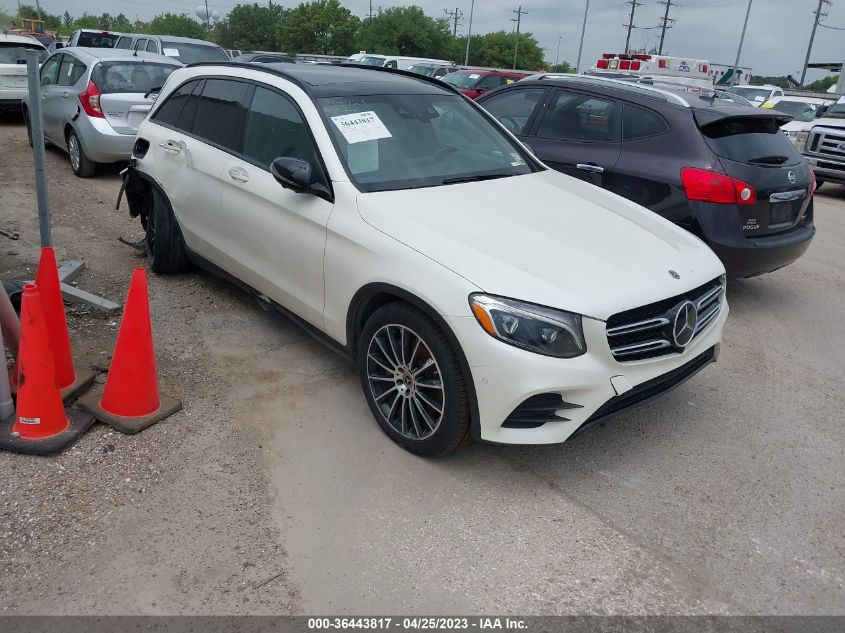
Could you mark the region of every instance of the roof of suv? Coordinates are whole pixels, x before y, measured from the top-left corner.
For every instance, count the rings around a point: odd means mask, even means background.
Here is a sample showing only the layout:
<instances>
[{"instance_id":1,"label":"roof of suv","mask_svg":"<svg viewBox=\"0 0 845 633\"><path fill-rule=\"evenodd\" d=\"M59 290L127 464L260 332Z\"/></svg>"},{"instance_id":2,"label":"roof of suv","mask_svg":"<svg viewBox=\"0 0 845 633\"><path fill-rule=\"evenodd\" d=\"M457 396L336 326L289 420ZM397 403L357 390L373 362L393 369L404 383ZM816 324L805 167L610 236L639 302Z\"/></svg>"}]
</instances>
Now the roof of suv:
<instances>
[{"instance_id":1,"label":"roof of suv","mask_svg":"<svg viewBox=\"0 0 845 633\"><path fill-rule=\"evenodd\" d=\"M729 101L687 92L680 92L627 81L569 74L571 75L547 75L533 76L520 81L518 85L543 85L576 86L596 92L610 95L624 93L625 97L634 101L645 100L653 102L663 102L676 106L694 110L696 119L700 125L728 118L750 117L771 118L775 116L770 109L761 112L759 108L737 105ZM783 119L784 124L793 117L785 116L774 118ZM510 87L499 88L504 91Z\"/></svg>"},{"instance_id":2,"label":"roof of suv","mask_svg":"<svg viewBox=\"0 0 845 633\"><path fill-rule=\"evenodd\" d=\"M292 81L314 96L321 97L352 95L384 94L401 86L401 93L408 94L457 93L455 89L439 80L401 70L367 66L273 63L261 64L233 62L199 62L188 67L210 67L241 68L247 70L268 72Z\"/></svg>"}]
</instances>

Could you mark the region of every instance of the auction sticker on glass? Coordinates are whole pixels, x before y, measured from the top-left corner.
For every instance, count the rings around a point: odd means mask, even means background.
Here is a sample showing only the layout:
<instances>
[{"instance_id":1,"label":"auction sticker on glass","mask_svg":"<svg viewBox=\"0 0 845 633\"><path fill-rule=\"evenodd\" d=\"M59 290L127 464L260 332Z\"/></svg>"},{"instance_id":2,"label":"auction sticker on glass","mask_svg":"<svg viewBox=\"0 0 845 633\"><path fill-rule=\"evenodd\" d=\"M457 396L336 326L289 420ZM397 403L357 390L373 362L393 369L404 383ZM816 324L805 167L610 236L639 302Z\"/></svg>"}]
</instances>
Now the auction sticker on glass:
<instances>
[{"instance_id":1,"label":"auction sticker on glass","mask_svg":"<svg viewBox=\"0 0 845 633\"><path fill-rule=\"evenodd\" d=\"M367 111L331 117L333 121L349 144L385 138L390 138L392 135L374 111Z\"/></svg>"}]
</instances>

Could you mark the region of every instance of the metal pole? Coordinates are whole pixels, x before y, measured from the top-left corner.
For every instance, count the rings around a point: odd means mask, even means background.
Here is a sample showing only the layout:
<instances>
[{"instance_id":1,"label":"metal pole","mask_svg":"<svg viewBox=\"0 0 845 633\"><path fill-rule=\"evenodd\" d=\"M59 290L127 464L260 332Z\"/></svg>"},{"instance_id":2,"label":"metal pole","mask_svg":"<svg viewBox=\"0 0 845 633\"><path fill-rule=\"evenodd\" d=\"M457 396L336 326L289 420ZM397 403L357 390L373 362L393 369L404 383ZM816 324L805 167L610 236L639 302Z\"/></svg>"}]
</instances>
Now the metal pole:
<instances>
[{"instance_id":1,"label":"metal pole","mask_svg":"<svg viewBox=\"0 0 845 633\"><path fill-rule=\"evenodd\" d=\"M27 49L28 91L29 100L28 105L28 111L33 147L33 159L34 163L41 246L52 246L48 192L45 170L45 157L41 97L39 81L39 58L38 51L33 49Z\"/></svg>"},{"instance_id":2,"label":"metal pole","mask_svg":"<svg viewBox=\"0 0 845 633\"><path fill-rule=\"evenodd\" d=\"M672 4L672 0L665 0L664 5L665 3L666 8L663 20L660 41L659 46L658 55L662 55L665 36L669 21L668 17L670 8Z\"/></svg>"},{"instance_id":3,"label":"metal pole","mask_svg":"<svg viewBox=\"0 0 845 633\"><path fill-rule=\"evenodd\" d=\"M631 33L634 27L633 21L634 21L635 8L641 4L636 0L630 0L631 7L631 11L628 25L627 26L627 33L625 46L624 53L628 55Z\"/></svg>"},{"instance_id":4,"label":"metal pole","mask_svg":"<svg viewBox=\"0 0 845 633\"><path fill-rule=\"evenodd\" d=\"M470 43L472 31L472 23L474 8L474 0L472 0L471 5L471 10L468 29L466 48L464 65L468 65L468 60L470 47Z\"/></svg>"},{"instance_id":5,"label":"metal pole","mask_svg":"<svg viewBox=\"0 0 845 633\"><path fill-rule=\"evenodd\" d=\"M734 67L735 76L739 75L739 65L741 53L745 36L750 13L751 8L753 0L749 0L746 14L738 49Z\"/></svg>"},{"instance_id":6,"label":"metal pole","mask_svg":"<svg viewBox=\"0 0 845 633\"><path fill-rule=\"evenodd\" d=\"M807 51L804 63L800 81L801 86L803 87L804 83L814 40L821 15L822 7L826 0L819 0L817 11L815 13L815 17Z\"/></svg>"},{"instance_id":7,"label":"metal pole","mask_svg":"<svg viewBox=\"0 0 845 633\"><path fill-rule=\"evenodd\" d=\"M577 74L580 70L581 59L587 20L589 8L590 0L587 0L585 9L581 35L575 71Z\"/></svg>"},{"instance_id":8,"label":"metal pole","mask_svg":"<svg viewBox=\"0 0 845 633\"><path fill-rule=\"evenodd\" d=\"M842 67L840 70L838 81L836 85L835 92L837 95L841 96L845 95L845 61L843 61Z\"/></svg>"},{"instance_id":9,"label":"metal pole","mask_svg":"<svg viewBox=\"0 0 845 633\"><path fill-rule=\"evenodd\" d=\"M527 12L521 9L522 5L519 5L518 9L513 11L513 12L517 14L517 18L515 19L516 25L514 51L513 69L515 70L517 67L517 59L519 36L520 33L521 17L522 14L527 14Z\"/></svg>"},{"instance_id":10,"label":"metal pole","mask_svg":"<svg viewBox=\"0 0 845 633\"><path fill-rule=\"evenodd\" d=\"M208 1L206 0L205 1L206 19L207 33L210 33L210 13L208 7Z\"/></svg>"},{"instance_id":11,"label":"metal pole","mask_svg":"<svg viewBox=\"0 0 845 633\"><path fill-rule=\"evenodd\" d=\"M559 54L560 50L561 42L563 36L559 36L557 50L554 67L557 67L559 62Z\"/></svg>"}]
</instances>

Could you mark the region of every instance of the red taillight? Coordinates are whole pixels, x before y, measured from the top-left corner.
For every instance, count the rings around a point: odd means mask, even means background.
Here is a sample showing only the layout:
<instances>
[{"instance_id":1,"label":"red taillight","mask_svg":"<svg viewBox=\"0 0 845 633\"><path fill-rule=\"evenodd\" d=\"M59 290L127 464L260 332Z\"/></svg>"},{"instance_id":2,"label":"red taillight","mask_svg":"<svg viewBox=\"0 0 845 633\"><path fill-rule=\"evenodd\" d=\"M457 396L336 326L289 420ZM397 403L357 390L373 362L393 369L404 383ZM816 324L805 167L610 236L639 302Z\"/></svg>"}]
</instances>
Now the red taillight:
<instances>
[{"instance_id":1,"label":"red taillight","mask_svg":"<svg viewBox=\"0 0 845 633\"><path fill-rule=\"evenodd\" d=\"M627 60L621 60L619 64L619 68L622 70L630 70L631 66L631 62Z\"/></svg>"},{"instance_id":2,"label":"red taillight","mask_svg":"<svg viewBox=\"0 0 845 633\"><path fill-rule=\"evenodd\" d=\"M668 68L669 66L669 61L664 59L660 59L662 60L659 60L659 68Z\"/></svg>"},{"instance_id":3,"label":"red taillight","mask_svg":"<svg viewBox=\"0 0 845 633\"><path fill-rule=\"evenodd\" d=\"M631 62L631 70L635 70L636 71L641 69L641 62L639 61L635 61Z\"/></svg>"},{"instance_id":4,"label":"red taillight","mask_svg":"<svg viewBox=\"0 0 845 633\"><path fill-rule=\"evenodd\" d=\"M651 55L643 54L637 54L632 56L634 59L643 60L649 60L653 57Z\"/></svg>"},{"instance_id":5,"label":"red taillight","mask_svg":"<svg viewBox=\"0 0 845 633\"><path fill-rule=\"evenodd\" d=\"M702 64L700 65L699 66L699 72L706 73L708 72L708 67L706 64Z\"/></svg>"},{"instance_id":6,"label":"red taillight","mask_svg":"<svg viewBox=\"0 0 845 633\"><path fill-rule=\"evenodd\" d=\"M600 69L607 69L608 67L608 61L605 59L601 59L596 62L596 67Z\"/></svg>"},{"instance_id":7,"label":"red taillight","mask_svg":"<svg viewBox=\"0 0 845 633\"><path fill-rule=\"evenodd\" d=\"M89 80L85 91L78 95L79 100L83 109L88 116L99 118L105 118L100 106L100 101L101 93L95 84Z\"/></svg>"},{"instance_id":8,"label":"red taillight","mask_svg":"<svg viewBox=\"0 0 845 633\"><path fill-rule=\"evenodd\" d=\"M681 179L686 195L689 200L723 204L753 205L757 203L756 193L753 187L742 181L717 172L684 166L681 171Z\"/></svg>"},{"instance_id":9,"label":"red taillight","mask_svg":"<svg viewBox=\"0 0 845 633\"><path fill-rule=\"evenodd\" d=\"M605 59L610 59L616 57L616 54L612 53L603 53L602 58Z\"/></svg>"}]
</instances>

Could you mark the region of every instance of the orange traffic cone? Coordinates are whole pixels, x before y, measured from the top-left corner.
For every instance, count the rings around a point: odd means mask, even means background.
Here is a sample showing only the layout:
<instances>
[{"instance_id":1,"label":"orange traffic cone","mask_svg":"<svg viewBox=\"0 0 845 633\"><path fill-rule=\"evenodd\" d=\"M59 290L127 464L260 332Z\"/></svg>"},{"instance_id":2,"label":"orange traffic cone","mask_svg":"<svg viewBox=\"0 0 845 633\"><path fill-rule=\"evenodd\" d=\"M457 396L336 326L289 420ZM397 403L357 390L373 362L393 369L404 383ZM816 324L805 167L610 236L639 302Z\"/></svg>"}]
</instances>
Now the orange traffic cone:
<instances>
[{"instance_id":1,"label":"orange traffic cone","mask_svg":"<svg viewBox=\"0 0 845 633\"><path fill-rule=\"evenodd\" d=\"M71 401L92 384L96 375L91 369L82 369L74 366L66 317L59 279L55 253L52 247L43 247L35 280L41 300L49 339L49 346L52 352L57 383L64 401ZM16 391L18 376L14 370L11 375L12 389Z\"/></svg>"},{"instance_id":2,"label":"orange traffic cone","mask_svg":"<svg viewBox=\"0 0 845 633\"><path fill-rule=\"evenodd\" d=\"M79 406L92 414L99 420L125 433L136 433L178 411L181 407L180 401L159 393L150 317L146 274L144 268L136 268L133 275L107 379L101 396L89 395L79 401Z\"/></svg>"},{"instance_id":3,"label":"orange traffic cone","mask_svg":"<svg viewBox=\"0 0 845 633\"><path fill-rule=\"evenodd\" d=\"M81 436L93 423L93 417L65 409L56 382L55 370L44 312L36 285L29 284L24 287L21 308L21 335L19 357L19 382L16 415L11 420L0 424L0 448L22 452L41 454L50 454L58 452Z\"/></svg>"}]
</instances>

